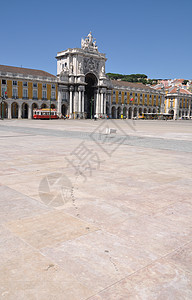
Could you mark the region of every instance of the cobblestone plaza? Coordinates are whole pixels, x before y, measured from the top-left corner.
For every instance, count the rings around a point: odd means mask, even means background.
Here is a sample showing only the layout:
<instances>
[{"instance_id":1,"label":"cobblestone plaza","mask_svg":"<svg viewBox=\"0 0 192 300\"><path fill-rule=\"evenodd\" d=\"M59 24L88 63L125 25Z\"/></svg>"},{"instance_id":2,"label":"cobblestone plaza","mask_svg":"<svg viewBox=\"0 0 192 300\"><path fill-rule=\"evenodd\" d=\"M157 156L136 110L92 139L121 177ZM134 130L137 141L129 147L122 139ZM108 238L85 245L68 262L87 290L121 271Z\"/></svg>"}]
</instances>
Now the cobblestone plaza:
<instances>
[{"instance_id":1,"label":"cobblestone plaza","mask_svg":"<svg viewBox=\"0 0 192 300\"><path fill-rule=\"evenodd\" d=\"M0 177L0 255L1 259L0 272L0 299L53 299L70 300L185 299L192 299L192 241L191 228L192 206L191 190L192 178L192 121L118 120L53 120L45 121L12 119L0 121L0 158L1 162ZM114 128L114 133L106 134L108 128Z\"/></svg>"}]
</instances>

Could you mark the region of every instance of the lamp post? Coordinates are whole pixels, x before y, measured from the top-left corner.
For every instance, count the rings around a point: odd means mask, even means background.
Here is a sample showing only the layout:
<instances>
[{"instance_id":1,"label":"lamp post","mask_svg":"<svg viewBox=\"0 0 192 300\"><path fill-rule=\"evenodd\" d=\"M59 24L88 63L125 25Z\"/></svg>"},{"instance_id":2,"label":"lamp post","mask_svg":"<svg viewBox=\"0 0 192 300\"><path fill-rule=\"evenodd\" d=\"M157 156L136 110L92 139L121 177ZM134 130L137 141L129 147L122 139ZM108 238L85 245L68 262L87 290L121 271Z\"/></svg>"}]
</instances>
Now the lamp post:
<instances>
[{"instance_id":1,"label":"lamp post","mask_svg":"<svg viewBox=\"0 0 192 300\"><path fill-rule=\"evenodd\" d=\"M125 104L123 102L122 107L122 112L123 118L122 118L123 120L125 116L124 115L124 110Z\"/></svg>"},{"instance_id":2,"label":"lamp post","mask_svg":"<svg viewBox=\"0 0 192 300\"><path fill-rule=\"evenodd\" d=\"M4 120L4 98L2 95L1 100L1 119Z\"/></svg>"},{"instance_id":3,"label":"lamp post","mask_svg":"<svg viewBox=\"0 0 192 300\"><path fill-rule=\"evenodd\" d=\"M91 121L92 119L92 105L94 101L94 98L91 98L90 103L91 101Z\"/></svg>"},{"instance_id":4,"label":"lamp post","mask_svg":"<svg viewBox=\"0 0 192 300\"><path fill-rule=\"evenodd\" d=\"M50 108L49 119L51 119L51 96L50 99Z\"/></svg>"}]
</instances>

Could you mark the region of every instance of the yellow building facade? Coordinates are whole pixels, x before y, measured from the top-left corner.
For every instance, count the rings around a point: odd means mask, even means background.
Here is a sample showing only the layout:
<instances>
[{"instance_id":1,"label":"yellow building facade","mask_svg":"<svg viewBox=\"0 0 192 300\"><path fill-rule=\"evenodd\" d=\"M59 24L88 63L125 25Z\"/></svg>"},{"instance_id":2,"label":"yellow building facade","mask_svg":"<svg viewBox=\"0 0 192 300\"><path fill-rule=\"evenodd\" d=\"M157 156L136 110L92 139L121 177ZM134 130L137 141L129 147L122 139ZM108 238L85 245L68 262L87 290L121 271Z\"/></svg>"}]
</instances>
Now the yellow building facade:
<instances>
[{"instance_id":1,"label":"yellow building facade","mask_svg":"<svg viewBox=\"0 0 192 300\"><path fill-rule=\"evenodd\" d=\"M0 115L6 118L27 118L31 119L33 116L33 109L40 108L47 108L51 107L57 109L57 89L58 91L57 83L57 79L55 76L44 71L6 66L0 65L0 93L1 97L0 110Z\"/></svg>"}]
</instances>

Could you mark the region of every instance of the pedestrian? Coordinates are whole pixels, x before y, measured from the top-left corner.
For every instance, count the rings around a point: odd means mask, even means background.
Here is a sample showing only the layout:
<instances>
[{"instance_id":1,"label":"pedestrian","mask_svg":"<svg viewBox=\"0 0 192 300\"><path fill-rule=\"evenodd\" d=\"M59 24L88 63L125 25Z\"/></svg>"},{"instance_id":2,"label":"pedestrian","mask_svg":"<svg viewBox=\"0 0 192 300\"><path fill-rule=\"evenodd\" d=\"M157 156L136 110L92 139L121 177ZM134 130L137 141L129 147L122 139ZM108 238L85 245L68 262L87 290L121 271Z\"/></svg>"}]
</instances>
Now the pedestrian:
<instances>
[{"instance_id":1,"label":"pedestrian","mask_svg":"<svg viewBox=\"0 0 192 300\"><path fill-rule=\"evenodd\" d=\"M97 118L97 115L95 113L94 115L94 119L96 122Z\"/></svg>"}]
</instances>

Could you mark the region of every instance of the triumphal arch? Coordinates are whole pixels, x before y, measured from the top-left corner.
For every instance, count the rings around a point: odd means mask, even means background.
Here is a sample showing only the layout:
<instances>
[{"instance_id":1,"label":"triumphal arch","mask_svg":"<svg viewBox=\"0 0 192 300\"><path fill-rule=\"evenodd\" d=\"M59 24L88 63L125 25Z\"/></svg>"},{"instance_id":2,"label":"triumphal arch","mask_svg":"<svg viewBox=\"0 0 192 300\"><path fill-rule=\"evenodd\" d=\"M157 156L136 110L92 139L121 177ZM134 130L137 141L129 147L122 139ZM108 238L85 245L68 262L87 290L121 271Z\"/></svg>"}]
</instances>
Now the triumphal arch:
<instances>
[{"instance_id":1,"label":"triumphal arch","mask_svg":"<svg viewBox=\"0 0 192 300\"><path fill-rule=\"evenodd\" d=\"M62 52L58 52L56 57L57 61L58 92L58 113L64 114L68 114L70 118L90 118L95 115L98 117L105 117L107 112L107 108L111 95L111 82L107 77L105 73L105 66L106 58L105 54L99 52L95 40L90 32L86 38L81 40L81 48L68 49Z\"/></svg>"}]
</instances>

